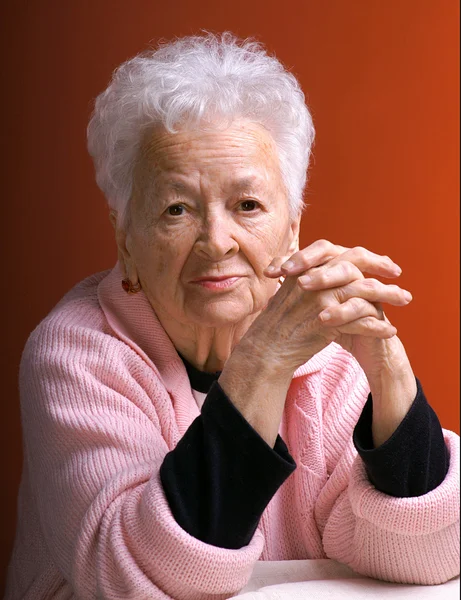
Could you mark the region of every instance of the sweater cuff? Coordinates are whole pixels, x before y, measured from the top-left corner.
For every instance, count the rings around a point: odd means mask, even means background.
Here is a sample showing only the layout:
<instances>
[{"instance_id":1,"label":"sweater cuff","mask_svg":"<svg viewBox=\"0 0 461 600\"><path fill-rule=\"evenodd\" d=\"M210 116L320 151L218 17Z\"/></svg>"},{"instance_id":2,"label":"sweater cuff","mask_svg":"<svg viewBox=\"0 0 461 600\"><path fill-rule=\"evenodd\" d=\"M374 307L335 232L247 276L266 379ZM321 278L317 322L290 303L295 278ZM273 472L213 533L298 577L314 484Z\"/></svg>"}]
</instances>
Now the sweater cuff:
<instances>
[{"instance_id":1,"label":"sweater cuff","mask_svg":"<svg viewBox=\"0 0 461 600\"><path fill-rule=\"evenodd\" d=\"M398 497L392 498L376 489L370 482L364 467L363 461L357 456L353 463L351 471L348 496L354 515L372 524L380 529L404 535L428 535L456 524L459 528L459 514L460 492L459 479L460 473L459 466L459 436L451 431L443 430L444 437L450 459L449 469L446 476L439 486L422 496L404 498Z\"/></svg>"},{"instance_id":2,"label":"sweater cuff","mask_svg":"<svg viewBox=\"0 0 461 600\"><path fill-rule=\"evenodd\" d=\"M437 416L427 401L419 380L416 378L417 394L408 412L391 437L378 447L374 449L372 435L372 419L373 409L371 393L368 398L353 434L354 445L364 464L369 480L380 492L397 497L410 497L423 495L436 488L444 479L448 470L449 460L441 426Z\"/></svg>"}]
</instances>

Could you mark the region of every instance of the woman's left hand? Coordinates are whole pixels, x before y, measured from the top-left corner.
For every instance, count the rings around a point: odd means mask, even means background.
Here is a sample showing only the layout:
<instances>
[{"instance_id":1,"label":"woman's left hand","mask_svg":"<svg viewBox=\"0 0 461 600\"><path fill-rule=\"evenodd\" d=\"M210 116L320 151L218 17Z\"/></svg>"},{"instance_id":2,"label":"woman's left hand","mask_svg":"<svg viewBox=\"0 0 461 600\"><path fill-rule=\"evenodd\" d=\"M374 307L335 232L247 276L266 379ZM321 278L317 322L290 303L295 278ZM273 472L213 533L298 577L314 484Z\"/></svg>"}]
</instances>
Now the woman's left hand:
<instances>
[{"instance_id":1,"label":"woman's left hand","mask_svg":"<svg viewBox=\"0 0 461 600\"><path fill-rule=\"evenodd\" d=\"M367 376L373 400L373 421L372 428L375 447L381 444L390 437L407 413L413 402L417 391L415 378L403 345L396 335L388 339L384 339L355 335L350 335L340 343L356 358ZM365 282L370 288L370 293L379 299L380 289L388 287L373 278L365 278L364 273L390 278L399 277L401 268L387 256L380 256L360 247L350 249L332 244L324 240L320 240L288 257L276 257L265 271L266 277L277 278L281 276L298 277L298 285L306 290L317 291L331 287L328 283L330 275L342 268L344 262L352 262L362 273L362 286ZM329 313L329 323L334 327L336 319L339 323L345 311L351 310L351 300L328 307L323 316ZM371 302L376 308L375 318L388 321L379 301Z\"/></svg>"}]
</instances>

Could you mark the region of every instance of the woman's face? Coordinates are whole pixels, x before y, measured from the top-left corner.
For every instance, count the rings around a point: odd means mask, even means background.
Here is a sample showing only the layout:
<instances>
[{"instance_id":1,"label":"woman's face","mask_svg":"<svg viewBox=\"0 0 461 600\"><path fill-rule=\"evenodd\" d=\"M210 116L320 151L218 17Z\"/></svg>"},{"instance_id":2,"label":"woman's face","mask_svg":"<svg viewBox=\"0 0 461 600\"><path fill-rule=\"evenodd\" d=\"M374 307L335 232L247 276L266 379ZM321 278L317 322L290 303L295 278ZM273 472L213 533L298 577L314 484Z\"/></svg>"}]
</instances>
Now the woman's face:
<instances>
[{"instance_id":1,"label":"woman's face","mask_svg":"<svg viewBox=\"0 0 461 600\"><path fill-rule=\"evenodd\" d=\"M286 255L296 249L299 221L290 222L287 197L282 183L275 145L270 135L262 126L241 120L225 130L199 131L182 131L176 134L158 131L149 136L140 155L135 173L129 225L121 247L128 276L135 282L138 277L150 302L160 319L171 318L180 323L216 327L238 323L263 309L275 291L277 282L263 276L263 271L275 256Z\"/></svg>"}]
</instances>

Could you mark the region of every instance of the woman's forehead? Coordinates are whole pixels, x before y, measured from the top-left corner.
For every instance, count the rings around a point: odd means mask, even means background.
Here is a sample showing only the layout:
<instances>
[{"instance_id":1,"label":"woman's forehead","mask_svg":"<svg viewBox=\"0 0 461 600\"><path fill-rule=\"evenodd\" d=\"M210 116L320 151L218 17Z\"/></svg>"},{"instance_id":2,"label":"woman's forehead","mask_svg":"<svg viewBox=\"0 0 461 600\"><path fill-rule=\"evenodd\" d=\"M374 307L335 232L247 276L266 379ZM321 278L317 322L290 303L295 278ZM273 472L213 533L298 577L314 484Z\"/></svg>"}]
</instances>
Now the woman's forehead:
<instances>
[{"instance_id":1,"label":"woman's forehead","mask_svg":"<svg viewBox=\"0 0 461 600\"><path fill-rule=\"evenodd\" d=\"M220 187L226 193L230 193L234 195L247 194L257 192L265 189L269 182L268 174L263 170L259 171L255 170L250 171L243 169L240 171L225 171L220 173L219 180ZM205 188L218 179L213 177L213 175L206 177L198 169L194 172L182 174L162 173L156 180L156 186L167 192L172 192L173 194L182 195L196 194L198 188L202 186Z\"/></svg>"},{"instance_id":2,"label":"woman's forehead","mask_svg":"<svg viewBox=\"0 0 461 600\"><path fill-rule=\"evenodd\" d=\"M145 141L139 158L137 171L146 184L149 179L155 179L156 185L161 185L177 192L185 192L190 186L195 187L201 179L218 180L238 192L250 191L280 176L279 162L275 144L269 132L259 124L244 122L234 124L226 129L204 130L187 130L171 133L164 130L154 130Z\"/></svg>"},{"instance_id":3,"label":"woman's forehead","mask_svg":"<svg viewBox=\"0 0 461 600\"><path fill-rule=\"evenodd\" d=\"M144 140L141 154L143 159L161 164L165 168L199 160L205 162L219 160L223 161L248 160L270 162L278 159L275 143L270 133L260 124L247 121L237 121L225 129L187 129L172 133L162 129L154 129Z\"/></svg>"}]
</instances>

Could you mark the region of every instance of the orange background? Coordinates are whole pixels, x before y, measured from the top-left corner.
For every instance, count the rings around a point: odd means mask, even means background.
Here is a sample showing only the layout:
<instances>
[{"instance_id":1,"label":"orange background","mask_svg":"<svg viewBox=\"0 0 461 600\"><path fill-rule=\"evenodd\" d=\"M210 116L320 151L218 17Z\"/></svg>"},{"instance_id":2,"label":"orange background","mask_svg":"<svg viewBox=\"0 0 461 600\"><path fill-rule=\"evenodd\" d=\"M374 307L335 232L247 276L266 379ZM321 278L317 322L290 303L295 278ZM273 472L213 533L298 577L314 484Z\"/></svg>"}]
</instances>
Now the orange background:
<instances>
[{"instance_id":1,"label":"orange background","mask_svg":"<svg viewBox=\"0 0 461 600\"><path fill-rule=\"evenodd\" d=\"M196 33L201 29L216 31L230 30L242 37L255 35L299 77L315 120L317 135L302 233L303 246L321 237L345 245L363 245L376 252L388 254L402 266L401 284L412 292L415 300L406 308L388 310L443 427L459 431L459 259L459 8L457 0L354 0L292 0L288 2L261 0L172 0L165 2L146 0L33 0L2 3L1 33L3 126L4 138L2 206L4 337L3 345L1 467L3 498L0 568L7 564L15 528L16 498L22 461L17 378L20 354L30 332L68 289L87 275L113 266L117 255L104 201L94 182L92 164L86 152L85 130L93 98L104 89L115 66L160 39Z\"/></svg>"}]
</instances>

